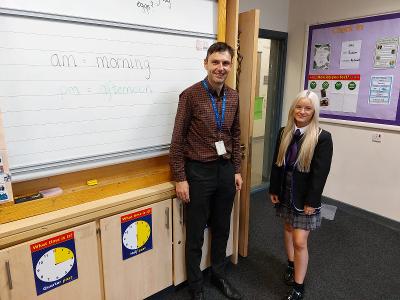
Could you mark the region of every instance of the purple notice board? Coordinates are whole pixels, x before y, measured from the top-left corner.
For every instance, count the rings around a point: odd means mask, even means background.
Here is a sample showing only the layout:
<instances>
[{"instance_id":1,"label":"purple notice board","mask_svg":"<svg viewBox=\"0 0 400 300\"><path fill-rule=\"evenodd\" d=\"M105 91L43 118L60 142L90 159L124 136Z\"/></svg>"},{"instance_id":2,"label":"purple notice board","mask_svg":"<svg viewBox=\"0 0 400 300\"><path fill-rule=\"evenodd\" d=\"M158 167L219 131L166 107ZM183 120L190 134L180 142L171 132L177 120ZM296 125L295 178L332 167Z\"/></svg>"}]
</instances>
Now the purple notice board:
<instances>
[{"instance_id":1,"label":"purple notice board","mask_svg":"<svg viewBox=\"0 0 400 300\"><path fill-rule=\"evenodd\" d=\"M309 26L305 79L305 88L315 91L320 98L321 108L320 117L332 119L337 119L379 124L400 125L400 55L398 55L400 39L400 13L396 13Z\"/></svg>"}]
</instances>

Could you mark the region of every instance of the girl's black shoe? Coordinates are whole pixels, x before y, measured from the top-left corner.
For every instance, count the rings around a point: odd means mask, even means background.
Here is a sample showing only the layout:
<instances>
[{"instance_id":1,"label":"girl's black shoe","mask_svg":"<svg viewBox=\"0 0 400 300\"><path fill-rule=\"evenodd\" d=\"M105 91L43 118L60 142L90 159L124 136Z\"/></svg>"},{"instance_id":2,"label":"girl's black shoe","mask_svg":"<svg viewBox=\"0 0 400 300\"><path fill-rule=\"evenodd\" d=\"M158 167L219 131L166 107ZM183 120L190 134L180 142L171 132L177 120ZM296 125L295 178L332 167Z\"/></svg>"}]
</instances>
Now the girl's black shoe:
<instances>
[{"instance_id":1,"label":"girl's black shoe","mask_svg":"<svg viewBox=\"0 0 400 300\"><path fill-rule=\"evenodd\" d=\"M292 286L294 285L294 268L288 265L284 273L284 281L287 285Z\"/></svg>"},{"instance_id":2,"label":"girl's black shoe","mask_svg":"<svg viewBox=\"0 0 400 300\"><path fill-rule=\"evenodd\" d=\"M304 295L304 291L303 293L297 291L293 288L294 289L291 289L289 293L288 293L286 297L283 298L283 300L294 300L303 299Z\"/></svg>"}]
</instances>

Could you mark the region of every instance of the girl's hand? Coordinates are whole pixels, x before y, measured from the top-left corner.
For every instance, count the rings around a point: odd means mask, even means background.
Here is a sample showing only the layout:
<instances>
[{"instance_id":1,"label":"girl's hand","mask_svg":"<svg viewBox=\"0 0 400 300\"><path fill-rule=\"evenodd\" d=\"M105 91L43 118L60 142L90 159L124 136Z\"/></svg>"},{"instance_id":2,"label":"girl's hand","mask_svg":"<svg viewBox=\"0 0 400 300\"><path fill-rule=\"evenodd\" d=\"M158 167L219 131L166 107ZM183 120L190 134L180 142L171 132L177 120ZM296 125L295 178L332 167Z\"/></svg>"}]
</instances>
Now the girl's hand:
<instances>
[{"instance_id":1,"label":"girl's hand","mask_svg":"<svg viewBox=\"0 0 400 300\"><path fill-rule=\"evenodd\" d=\"M270 198L272 203L275 204L279 203L280 202L278 196L273 194L270 194Z\"/></svg>"},{"instance_id":2,"label":"girl's hand","mask_svg":"<svg viewBox=\"0 0 400 300\"><path fill-rule=\"evenodd\" d=\"M311 207L307 205L305 205L304 208L304 213L307 215L311 215L315 212L315 208Z\"/></svg>"}]
</instances>

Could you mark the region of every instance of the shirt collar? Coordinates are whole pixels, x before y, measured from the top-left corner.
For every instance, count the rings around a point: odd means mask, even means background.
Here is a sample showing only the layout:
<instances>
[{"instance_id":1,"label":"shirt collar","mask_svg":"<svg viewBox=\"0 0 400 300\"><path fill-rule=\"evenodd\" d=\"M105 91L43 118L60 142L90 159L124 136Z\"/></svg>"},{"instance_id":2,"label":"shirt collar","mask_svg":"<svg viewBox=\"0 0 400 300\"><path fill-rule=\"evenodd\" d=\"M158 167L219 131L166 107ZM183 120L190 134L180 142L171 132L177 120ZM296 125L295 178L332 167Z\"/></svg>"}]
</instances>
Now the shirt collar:
<instances>
[{"instance_id":1,"label":"shirt collar","mask_svg":"<svg viewBox=\"0 0 400 300\"><path fill-rule=\"evenodd\" d=\"M300 130L300 134L303 135L309 125L305 126L300 128L295 125L294 132L298 129Z\"/></svg>"},{"instance_id":2,"label":"shirt collar","mask_svg":"<svg viewBox=\"0 0 400 300\"><path fill-rule=\"evenodd\" d=\"M223 86L221 90L221 92L219 96L216 91L212 86L208 80L207 76L205 79L207 83L208 88L212 95L218 97L222 97L226 92L225 87L225 83Z\"/></svg>"}]
</instances>

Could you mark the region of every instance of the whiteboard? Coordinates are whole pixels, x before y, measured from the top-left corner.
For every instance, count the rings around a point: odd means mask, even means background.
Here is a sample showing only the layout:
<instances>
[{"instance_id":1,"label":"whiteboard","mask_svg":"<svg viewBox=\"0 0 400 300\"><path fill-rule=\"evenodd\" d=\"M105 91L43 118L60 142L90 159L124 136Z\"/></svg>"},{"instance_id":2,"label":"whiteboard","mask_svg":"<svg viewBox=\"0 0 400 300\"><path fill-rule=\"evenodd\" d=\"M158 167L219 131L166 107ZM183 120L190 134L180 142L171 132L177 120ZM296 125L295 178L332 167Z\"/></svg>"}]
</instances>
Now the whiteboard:
<instances>
[{"instance_id":1,"label":"whiteboard","mask_svg":"<svg viewBox=\"0 0 400 300\"><path fill-rule=\"evenodd\" d=\"M171 138L179 93L183 90L206 76L203 66L207 48L215 39L209 38L154 32L55 20L6 15L0 15L0 107L3 114L3 122L11 172L14 180L23 180L62 173L67 171L87 168L91 164L102 165L135 159L143 153L168 149Z\"/></svg>"},{"instance_id":2,"label":"whiteboard","mask_svg":"<svg viewBox=\"0 0 400 300\"><path fill-rule=\"evenodd\" d=\"M63 0L45 0L37 1L15 0L0 0L0 8L7 9L20 10L24 11L82 18L140 25L153 27L174 29L183 31L212 34L217 34L217 1L215 0L118 0L109 1L105 0L71 0L67 1Z\"/></svg>"}]
</instances>

